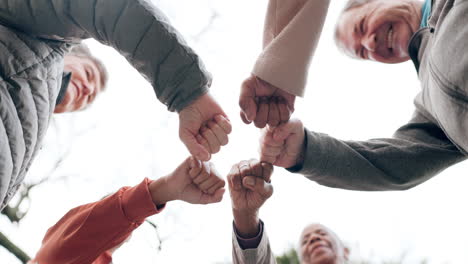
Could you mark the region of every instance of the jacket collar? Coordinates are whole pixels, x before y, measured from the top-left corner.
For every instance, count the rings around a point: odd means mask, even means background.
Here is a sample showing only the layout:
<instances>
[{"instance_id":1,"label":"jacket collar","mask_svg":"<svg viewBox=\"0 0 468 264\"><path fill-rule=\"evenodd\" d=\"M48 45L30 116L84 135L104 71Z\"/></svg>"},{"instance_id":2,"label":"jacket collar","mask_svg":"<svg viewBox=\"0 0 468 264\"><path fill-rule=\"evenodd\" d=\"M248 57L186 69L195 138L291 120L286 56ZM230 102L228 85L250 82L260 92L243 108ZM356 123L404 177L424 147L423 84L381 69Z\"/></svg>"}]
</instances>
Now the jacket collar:
<instances>
[{"instance_id":1,"label":"jacket collar","mask_svg":"<svg viewBox=\"0 0 468 264\"><path fill-rule=\"evenodd\" d=\"M63 72L62 76L62 80L60 90L57 97L55 105L56 106L62 102L65 96L66 92L66 91L71 80L72 73L70 72Z\"/></svg>"},{"instance_id":2,"label":"jacket collar","mask_svg":"<svg viewBox=\"0 0 468 264\"><path fill-rule=\"evenodd\" d=\"M429 38L431 29L426 27L427 28L423 28L419 29L416 33L414 33L410 40L408 48L408 52L411 59L412 60L417 72L419 73L419 69L423 55L425 51Z\"/></svg>"}]
</instances>

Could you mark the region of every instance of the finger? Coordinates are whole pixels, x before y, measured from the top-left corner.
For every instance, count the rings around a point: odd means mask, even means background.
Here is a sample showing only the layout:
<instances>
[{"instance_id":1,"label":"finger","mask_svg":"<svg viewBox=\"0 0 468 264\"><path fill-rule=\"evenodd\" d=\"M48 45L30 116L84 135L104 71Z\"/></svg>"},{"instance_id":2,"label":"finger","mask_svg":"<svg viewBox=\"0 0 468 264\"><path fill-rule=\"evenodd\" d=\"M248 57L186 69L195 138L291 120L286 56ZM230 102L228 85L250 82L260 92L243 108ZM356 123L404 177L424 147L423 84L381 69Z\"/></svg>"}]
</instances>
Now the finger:
<instances>
[{"instance_id":1,"label":"finger","mask_svg":"<svg viewBox=\"0 0 468 264\"><path fill-rule=\"evenodd\" d=\"M295 119L293 119L288 122L281 125L277 127L273 133L273 139L276 141L283 141L287 139L290 135L299 131L303 129L302 124L299 120Z\"/></svg>"},{"instance_id":2,"label":"finger","mask_svg":"<svg viewBox=\"0 0 468 264\"><path fill-rule=\"evenodd\" d=\"M225 145L228 143L228 137L224 129L216 123L212 121L209 121L207 125L209 129L213 132L217 139L220 145L224 146Z\"/></svg>"},{"instance_id":3,"label":"finger","mask_svg":"<svg viewBox=\"0 0 468 264\"><path fill-rule=\"evenodd\" d=\"M289 110L291 114L295 111L295 105L294 107L295 101L296 96L295 96L291 94L285 93L288 94L284 96L284 100L285 99L287 103L288 109Z\"/></svg>"},{"instance_id":4,"label":"finger","mask_svg":"<svg viewBox=\"0 0 468 264\"><path fill-rule=\"evenodd\" d=\"M248 120L248 118L247 118L245 113L241 111L240 114L241 119L245 124L249 124L253 121Z\"/></svg>"},{"instance_id":5,"label":"finger","mask_svg":"<svg viewBox=\"0 0 468 264\"><path fill-rule=\"evenodd\" d=\"M197 142L203 147L208 154L211 159L211 154L212 152L208 141L200 134L199 133L196 137ZM209 159L207 160L201 160L204 161L208 161Z\"/></svg>"},{"instance_id":6,"label":"finger","mask_svg":"<svg viewBox=\"0 0 468 264\"><path fill-rule=\"evenodd\" d=\"M189 158L189 174L192 179L196 177L200 172L202 168L202 162L198 160L192 156L190 157Z\"/></svg>"},{"instance_id":7,"label":"finger","mask_svg":"<svg viewBox=\"0 0 468 264\"><path fill-rule=\"evenodd\" d=\"M221 201L224 194L225 190L223 187L222 189L218 189L214 194L209 194L203 193L200 198L199 200L199 204L207 204L216 203Z\"/></svg>"},{"instance_id":8,"label":"finger","mask_svg":"<svg viewBox=\"0 0 468 264\"><path fill-rule=\"evenodd\" d=\"M223 188L225 185L225 181L220 179L219 179L217 183L216 183L211 187L207 190L207 193L211 194L215 193L218 189Z\"/></svg>"},{"instance_id":9,"label":"finger","mask_svg":"<svg viewBox=\"0 0 468 264\"><path fill-rule=\"evenodd\" d=\"M196 138L192 133L188 131L185 131L180 133L180 137L183 143L185 144L191 155L200 160L205 161L210 160L211 156L208 149L202 144L197 141L198 137Z\"/></svg>"},{"instance_id":10,"label":"finger","mask_svg":"<svg viewBox=\"0 0 468 264\"><path fill-rule=\"evenodd\" d=\"M262 132L260 139L260 146L265 146L280 147L284 145L284 140L276 140L273 138L275 131L275 129L264 129Z\"/></svg>"},{"instance_id":11,"label":"finger","mask_svg":"<svg viewBox=\"0 0 468 264\"><path fill-rule=\"evenodd\" d=\"M252 174L249 162L247 161L241 161L239 165L239 169L241 177L242 178L243 178L248 175L252 175Z\"/></svg>"},{"instance_id":12,"label":"finger","mask_svg":"<svg viewBox=\"0 0 468 264\"><path fill-rule=\"evenodd\" d=\"M279 146L263 145L261 149L261 153L264 155L270 156L274 156L275 157L281 154L283 150L283 146Z\"/></svg>"},{"instance_id":13,"label":"finger","mask_svg":"<svg viewBox=\"0 0 468 264\"><path fill-rule=\"evenodd\" d=\"M219 152L220 148L220 143L212 130L205 126L200 130L200 131L204 139L206 139L209 145L210 149L210 153L214 154L215 153Z\"/></svg>"},{"instance_id":14,"label":"finger","mask_svg":"<svg viewBox=\"0 0 468 264\"><path fill-rule=\"evenodd\" d=\"M260 161L269 163L274 164L275 164L276 160L277 160L277 156L270 156L266 154L262 153L260 155Z\"/></svg>"},{"instance_id":15,"label":"finger","mask_svg":"<svg viewBox=\"0 0 468 264\"><path fill-rule=\"evenodd\" d=\"M272 163L261 162L261 164L263 171L263 178L264 178L266 182L270 183L271 181L271 177L274 170Z\"/></svg>"},{"instance_id":16,"label":"finger","mask_svg":"<svg viewBox=\"0 0 468 264\"><path fill-rule=\"evenodd\" d=\"M274 134L266 129L264 129L260 138L259 150L260 156L260 161L263 161L268 162L274 164L276 161L278 154L279 156L280 151L283 147L283 142L277 142L272 139L272 135ZM272 142L273 144L269 143Z\"/></svg>"},{"instance_id":17,"label":"finger","mask_svg":"<svg viewBox=\"0 0 468 264\"><path fill-rule=\"evenodd\" d=\"M292 113L289 108L288 109L287 103L284 99L280 97L277 101L278 110L280 118L280 122L283 123L287 122L289 120Z\"/></svg>"},{"instance_id":18,"label":"finger","mask_svg":"<svg viewBox=\"0 0 468 264\"><path fill-rule=\"evenodd\" d=\"M232 127L231 123L227 118L222 115L216 115L214 119L215 119L216 123L223 129L226 134L230 134L232 131Z\"/></svg>"},{"instance_id":19,"label":"finger","mask_svg":"<svg viewBox=\"0 0 468 264\"><path fill-rule=\"evenodd\" d=\"M199 189L205 193L208 193L208 190L212 187L213 187L217 184L218 184L219 179L216 177L210 176L204 181L197 185Z\"/></svg>"},{"instance_id":20,"label":"finger","mask_svg":"<svg viewBox=\"0 0 468 264\"><path fill-rule=\"evenodd\" d=\"M213 199L212 197L212 202L215 203L222 201L223 196L225 192L225 188L221 188L217 190L216 190L213 196L212 195Z\"/></svg>"},{"instance_id":21,"label":"finger","mask_svg":"<svg viewBox=\"0 0 468 264\"><path fill-rule=\"evenodd\" d=\"M275 127L280 124L280 115L276 97L270 99L269 106L268 121L268 125Z\"/></svg>"},{"instance_id":22,"label":"finger","mask_svg":"<svg viewBox=\"0 0 468 264\"><path fill-rule=\"evenodd\" d=\"M241 98L239 104L241 108L241 112L245 115L244 116L248 123L249 123L253 120L255 120L257 112L257 105L253 97L250 97L246 98Z\"/></svg>"},{"instance_id":23,"label":"finger","mask_svg":"<svg viewBox=\"0 0 468 264\"><path fill-rule=\"evenodd\" d=\"M211 169L208 164L208 163L204 162L201 170L198 175L196 175L193 179L193 184L194 182L197 186L203 182L207 179L208 179L211 173Z\"/></svg>"},{"instance_id":24,"label":"finger","mask_svg":"<svg viewBox=\"0 0 468 264\"><path fill-rule=\"evenodd\" d=\"M272 194L273 192L273 188L271 184L262 179L257 177L248 176L243 179L243 185L248 189L261 195L261 196L265 198L269 198Z\"/></svg>"},{"instance_id":25,"label":"finger","mask_svg":"<svg viewBox=\"0 0 468 264\"><path fill-rule=\"evenodd\" d=\"M230 190L239 191L242 189L241 182L241 176L239 168L239 164L234 164L236 165L233 165L229 174L228 175L228 181Z\"/></svg>"},{"instance_id":26,"label":"finger","mask_svg":"<svg viewBox=\"0 0 468 264\"><path fill-rule=\"evenodd\" d=\"M259 128L262 128L266 126L268 118L269 105L268 102L269 101L267 97L260 97L259 99L257 115L254 121L255 126Z\"/></svg>"},{"instance_id":27,"label":"finger","mask_svg":"<svg viewBox=\"0 0 468 264\"><path fill-rule=\"evenodd\" d=\"M198 184L198 188L204 192L207 193L209 193L209 189L213 188L216 185L220 182L224 182L224 178L223 180L212 163L208 163L207 166L209 166L210 170L209 176L203 181Z\"/></svg>"},{"instance_id":28,"label":"finger","mask_svg":"<svg viewBox=\"0 0 468 264\"><path fill-rule=\"evenodd\" d=\"M263 173L262 172L262 168L259 161L255 159L251 159L250 161L249 159L249 165L251 168L252 173L251 175L253 176L262 178Z\"/></svg>"},{"instance_id":29,"label":"finger","mask_svg":"<svg viewBox=\"0 0 468 264\"><path fill-rule=\"evenodd\" d=\"M249 124L252 120L255 120L257 111L257 105L255 101L255 86L253 86L255 83L255 79L251 76L242 83L241 88L241 92L239 100L239 105L244 116L247 122L245 123Z\"/></svg>"}]
</instances>

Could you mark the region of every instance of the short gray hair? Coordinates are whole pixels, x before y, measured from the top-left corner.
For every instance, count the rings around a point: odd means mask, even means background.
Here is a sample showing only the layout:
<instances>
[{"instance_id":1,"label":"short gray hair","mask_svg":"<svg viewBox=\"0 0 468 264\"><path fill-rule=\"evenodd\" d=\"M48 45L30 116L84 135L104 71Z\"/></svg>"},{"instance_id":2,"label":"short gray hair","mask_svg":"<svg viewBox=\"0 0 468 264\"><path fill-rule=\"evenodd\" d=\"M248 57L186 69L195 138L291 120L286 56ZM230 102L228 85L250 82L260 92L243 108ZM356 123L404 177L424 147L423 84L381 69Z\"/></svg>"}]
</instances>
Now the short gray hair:
<instances>
[{"instance_id":1,"label":"short gray hair","mask_svg":"<svg viewBox=\"0 0 468 264\"><path fill-rule=\"evenodd\" d=\"M350 250L347 246L339 236L333 230L326 226L317 222L313 223L311 223L305 226L301 232L296 248L297 254L299 261L299 263L302 263L303 259L302 252L302 239L303 239L302 235L305 230L311 226L316 225L323 227L330 236L334 237L337 242L338 246L340 246L344 253L346 254L346 250Z\"/></svg>"},{"instance_id":2,"label":"short gray hair","mask_svg":"<svg viewBox=\"0 0 468 264\"><path fill-rule=\"evenodd\" d=\"M101 86L101 90L105 90L108 80L108 72L103 62L92 54L89 48L86 44L82 43L79 44L74 46L73 47L67 55L75 56L89 59L90 60L95 64L100 74Z\"/></svg>"},{"instance_id":3,"label":"short gray hair","mask_svg":"<svg viewBox=\"0 0 468 264\"><path fill-rule=\"evenodd\" d=\"M348 1L347 1L341 13L341 14L351 9L361 6L370 2L376 1L374 0L350 0Z\"/></svg>"},{"instance_id":4,"label":"short gray hair","mask_svg":"<svg viewBox=\"0 0 468 264\"><path fill-rule=\"evenodd\" d=\"M345 53L346 53L339 40L339 35L340 33L338 29L339 21L344 13L352 9L360 7L371 2L377 1L375 0L348 0L345 4L340 14L337 22L335 26L334 35L334 41L339 50L340 50Z\"/></svg>"}]
</instances>

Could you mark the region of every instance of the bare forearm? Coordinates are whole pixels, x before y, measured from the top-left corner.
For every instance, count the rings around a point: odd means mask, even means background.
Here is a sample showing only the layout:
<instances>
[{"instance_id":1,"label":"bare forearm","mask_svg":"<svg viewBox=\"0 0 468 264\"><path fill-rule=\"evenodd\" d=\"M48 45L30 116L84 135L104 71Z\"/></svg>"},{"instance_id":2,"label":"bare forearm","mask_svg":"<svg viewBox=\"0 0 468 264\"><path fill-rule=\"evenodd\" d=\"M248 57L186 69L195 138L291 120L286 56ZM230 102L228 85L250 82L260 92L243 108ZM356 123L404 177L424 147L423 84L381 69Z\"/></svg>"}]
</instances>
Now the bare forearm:
<instances>
[{"instance_id":1,"label":"bare forearm","mask_svg":"<svg viewBox=\"0 0 468 264\"><path fill-rule=\"evenodd\" d=\"M167 181L167 177L162 177L150 183L149 188L153 202L156 206L164 204L170 201L176 200L175 196L174 192L173 192L169 189Z\"/></svg>"},{"instance_id":2,"label":"bare forearm","mask_svg":"<svg viewBox=\"0 0 468 264\"><path fill-rule=\"evenodd\" d=\"M260 225L260 220L258 216L258 211L247 211L237 210L233 209L234 223L237 231L239 235L245 238L249 238L254 237L258 234Z\"/></svg>"}]
</instances>

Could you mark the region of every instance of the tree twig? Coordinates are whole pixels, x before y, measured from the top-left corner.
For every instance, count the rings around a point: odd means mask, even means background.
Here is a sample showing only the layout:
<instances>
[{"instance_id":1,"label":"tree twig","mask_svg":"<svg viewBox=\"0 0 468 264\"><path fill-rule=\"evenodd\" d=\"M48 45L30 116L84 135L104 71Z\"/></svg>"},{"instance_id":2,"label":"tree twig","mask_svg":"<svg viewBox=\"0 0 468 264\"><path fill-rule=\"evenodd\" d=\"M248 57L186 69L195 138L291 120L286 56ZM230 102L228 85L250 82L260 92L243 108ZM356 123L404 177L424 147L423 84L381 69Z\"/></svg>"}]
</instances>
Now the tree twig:
<instances>
[{"instance_id":1,"label":"tree twig","mask_svg":"<svg viewBox=\"0 0 468 264\"><path fill-rule=\"evenodd\" d=\"M2 246L10 252L16 257L23 263L25 264L31 259L24 251L19 248L12 242L1 232L0 233L0 245Z\"/></svg>"},{"instance_id":2,"label":"tree twig","mask_svg":"<svg viewBox=\"0 0 468 264\"><path fill-rule=\"evenodd\" d=\"M158 226L156 224L149 220L144 220L148 223L154 228L156 232L156 236L158 240L159 245L158 247L158 251L159 253L162 249L162 240L159 234Z\"/></svg>"}]
</instances>

